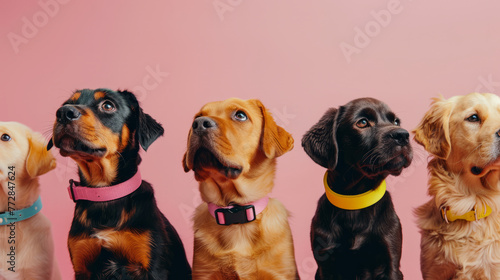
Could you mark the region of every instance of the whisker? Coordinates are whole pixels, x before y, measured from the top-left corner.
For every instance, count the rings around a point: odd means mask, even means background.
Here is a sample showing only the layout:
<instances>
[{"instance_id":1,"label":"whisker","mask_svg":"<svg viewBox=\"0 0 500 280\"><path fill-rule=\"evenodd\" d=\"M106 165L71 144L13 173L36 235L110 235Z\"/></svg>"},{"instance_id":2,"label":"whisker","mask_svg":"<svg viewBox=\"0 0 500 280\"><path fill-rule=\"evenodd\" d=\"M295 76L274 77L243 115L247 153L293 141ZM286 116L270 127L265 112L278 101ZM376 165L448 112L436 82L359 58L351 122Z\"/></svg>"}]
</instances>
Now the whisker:
<instances>
[{"instance_id":1,"label":"whisker","mask_svg":"<svg viewBox=\"0 0 500 280\"><path fill-rule=\"evenodd\" d=\"M364 154L364 155L361 160L362 161L363 161L373 154L375 151L376 153L376 147L373 148Z\"/></svg>"}]
</instances>

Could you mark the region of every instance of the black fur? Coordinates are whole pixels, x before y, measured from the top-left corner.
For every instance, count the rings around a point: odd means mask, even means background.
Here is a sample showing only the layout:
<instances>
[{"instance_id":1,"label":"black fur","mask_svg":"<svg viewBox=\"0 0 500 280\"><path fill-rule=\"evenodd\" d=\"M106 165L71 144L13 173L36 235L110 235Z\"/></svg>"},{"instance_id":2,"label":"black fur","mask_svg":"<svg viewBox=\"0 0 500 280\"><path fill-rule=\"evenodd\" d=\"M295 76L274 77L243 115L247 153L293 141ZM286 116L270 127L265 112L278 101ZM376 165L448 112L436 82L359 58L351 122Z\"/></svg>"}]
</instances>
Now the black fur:
<instances>
[{"instance_id":1,"label":"black fur","mask_svg":"<svg viewBox=\"0 0 500 280\"><path fill-rule=\"evenodd\" d=\"M191 269L187 260L182 242L174 228L160 211L157 206L152 186L143 180L141 186L133 193L125 197L109 202L95 202L80 200L76 202L74 217L69 234L70 238L84 234L91 236L99 230L111 228L116 231L151 232L151 244L143 244L150 247L150 266L147 271L141 268L132 273L125 267L136 265L125 258L103 248L100 254L87 267L91 273L91 277L76 274L74 278L79 279L191 279ZM120 135L124 123L128 128L131 135L125 148L121 153L117 166L117 176L112 185L123 182L131 178L137 171L141 159L139 153L139 144L145 150L164 132L163 127L150 116L142 111L135 96L131 93L126 91L113 91L106 89L99 89L95 90L85 89L76 92L82 93L77 100L69 99L63 104L88 109L100 120L103 125ZM54 130L54 143L56 147L60 147L60 136L68 133L68 127L57 121ZM96 106L103 100L111 100L116 106L116 111L112 114L100 112ZM119 226L123 210L127 213L133 213L126 222ZM95 100L94 93L100 91L106 94L104 99ZM89 225L82 224L79 220L85 210ZM89 184L79 169L81 184L85 186Z\"/></svg>"},{"instance_id":2,"label":"black fur","mask_svg":"<svg viewBox=\"0 0 500 280\"><path fill-rule=\"evenodd\" d=\"M318 164L328 169L328 180L330 188L335 192L346 195L360 194L375 188L389 175L398 175L411 163L412 155L408 132L399 127L399 121L393 112L383 103L373 98L363 98L354 100L337 109L331 108L324 115L303 137L302 144L307 154ZM402 244L402 232L400 222L395 212L390 195L387 191L382 199L372 206L358 210L345 210L332 205L324 194L320 199L311 227L311 240L313 253L318 266L315 279L402 279L403 275L399 269ZM364 123L364 119L369 125L363 128L356 126L358 122Z\"/></svg>"}]
</instances>

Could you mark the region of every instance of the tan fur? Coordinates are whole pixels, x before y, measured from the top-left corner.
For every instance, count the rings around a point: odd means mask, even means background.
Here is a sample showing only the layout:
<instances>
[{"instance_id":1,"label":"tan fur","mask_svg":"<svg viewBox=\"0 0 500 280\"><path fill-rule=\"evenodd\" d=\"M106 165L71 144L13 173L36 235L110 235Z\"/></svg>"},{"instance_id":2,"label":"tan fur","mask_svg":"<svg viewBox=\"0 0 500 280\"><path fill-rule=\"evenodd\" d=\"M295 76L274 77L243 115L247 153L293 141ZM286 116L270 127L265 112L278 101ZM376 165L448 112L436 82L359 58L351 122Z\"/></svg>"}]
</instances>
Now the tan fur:
<instances>
[{"instance_id":1,"label":"tan fur","mask_svg":"<svg viewBox=\"0 0 500 280\"><path fill-rule=\"evenodd\" d=\"M7 133L11 138L9 142L0 141L0 212L8 211L8 182L13 182L8 178L9 166L15 166L15 209L21 209L31 206L37 199L40 193L38 177L55 168L56 162L51 153L46 151L46 145L43 138L40 134L32 132L29 128L21 124L13 122L0 122L0 136ZM15 244L8 244L7 241L10 235L10 228L6 225L0 227L0 252L4 259L0 264L0 279L38 279L61 279L54 255L54 249L50 222L42 213L38 214L26 220L15 223ZM8 271L9 266L5 261L12 245L15 246L16 260L15 272Z\"/></svg>"},{"instance_id":2,"label":"tan fur","mask_svg":"<svg viewBox=\"0 0 500 280\"><path fill-rule=\"evenodd\" d=\"M95 258L100 254L102 247L102 243L99 239L91 238L87 234L83 234L79 236L70 236L68 239L68 248L69 248L75 274L83 276L90 279L91 274L88 267Z\"/></svg>"},{"instance_id":3,"label":"tan fur","mask_svg":"<svg viewBox=\"0 0 500 280\"><path fill-rule=\"evenodd\" d=\"M98 91L94 93L94 99L97 100L98 100L105 97L106 95L107 94L101 91Z\"/></svg>"},{"instance_id":4,"label":"tan fur","mask_svg":"<svg viewBox=\"0 0 500 280\"><path fill-rule=\"evenodd\" d=\"M465 96L456 96L449 99L437 99L414 132L416 141L424 146L433 157L428 166L430 175L428 192L432 199L417 209L418 225L422 232L421 247L421 268L424 279L500 279L500 167L498 161L499 154L498 133L500 129L500 99L497 95L473 93ZM448 206L455 215L462 215L476 207L484 209L484 205L489 205L493 210L492 214L486 218L471 222L460 220L447 224L442 220L439 210L440 205ZM472 166L486 167L484 173L479 176L471 173ZM473 123L465 120L473 114L479 114L481 123Z\"/></svg>"},{"instance_id":5,"label":"tan fur","mask_svg":"<svg viewBox=\"0 0 500 280\"><path fill-rule=\"evenodd\" d=\"M96 230L96 233L91 236L84 234L77 236L70 236L68 240L68 247L70 248L71 256L74 265L74 269L77 275L91 276L88 267L100 253L103 248L109 250L115 255L129 260L134 264L139 266L144 269L148 269L150 264L150 246L142 246L151 243L151 235L149 231L145 231L141 232L128 230L116 231L112 229ZM131 266L128 270L134 270L135 266Z\"/></svg>"},{"instance_id":6,"label":"tan fur","mask_svg":"<svg viewBox=\"0 0 500 280\"><path fill-rule=\"evenodd\" d=\"M124 125L122 132L122 139L107 127L103 125L97 117L88 108L79 120L80 124L78 127L80 136L95 147L106 147L107 151L103 158L98 158L87 156L82 157L79 153L75 153L70 156L78 165L88 183L95 186L109 186L116 177L117 173L116 167L119 159L119 154L126 145L129 139L129 129Z\"/></svg>"},{"instance_id":7,"label":"tan fur","mask_svg":"<svg viewBox=\"0 0 500 280\"><path fill-rule=\"evenodd\" d=\"M273 187L276 158L293 148L293 139L290 134L276 124L266 108L257 100L242 100L233 98L220 102L213 102L204 106L196 116L208 116L218 123L218 133L212 140L213 149L228 163L242 167L242 172L237 179L228 179L213 168L208 167L197 171L196 177L200 184L199 189L203 200L225 207L231 203L240 204L250 203L268 195ZM296 279L297 272L291 232L288 222L288 212L280 202L271 198L266 209L258 215L255 221L244 224L225 226L217 225L215 219L208 211L206 202L195 210L194 221L195 240L194 245L193 279ZM192 133L190 130L188 141L188 149L183 162L186 172L193 168L194 151L190 149ZM239 124L230 118L236 110L243 110L247 115L249 120Z\"/></svg>"},{"instance_id":8,"label":"tan fur","mask_svg":"<svg viewBox=\"0 0 500 280\"><path fill-rule=\"evenodd\" d=\"M80 98L81 94L81 92L75 92L70 99L70 100L75 101L76 101Z\"/></svg>"}]
</instances>

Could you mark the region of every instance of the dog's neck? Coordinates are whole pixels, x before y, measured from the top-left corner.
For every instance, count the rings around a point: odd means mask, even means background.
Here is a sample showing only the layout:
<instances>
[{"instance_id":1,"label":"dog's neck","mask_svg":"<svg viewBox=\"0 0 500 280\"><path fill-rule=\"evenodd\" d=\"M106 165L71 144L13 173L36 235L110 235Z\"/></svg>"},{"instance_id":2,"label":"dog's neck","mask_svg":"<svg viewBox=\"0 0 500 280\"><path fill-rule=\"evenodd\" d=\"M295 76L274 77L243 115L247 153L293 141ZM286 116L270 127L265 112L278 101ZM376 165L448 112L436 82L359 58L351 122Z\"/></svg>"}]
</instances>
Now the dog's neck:
<instances>
[{"instance_id":1,"label":"dog's neck","mask_svg":"<svg viewBox=\"0 0 500 280\"><path fill-rule=\"evenodd\" d=\"M141 162L141 158L137 151L125 151L120 154L116 154L91 161L79 160L76 161L78 165L79 169L80 184L83 186L96 187L110 186L118 184L128 180L137 172L139 163Z\"/></svg>"},{"instance_id":2,"label":"dog's neck","mask_svg":"<svg viewBox=\"0 0 500 280\"><path fill-rule=\"evenodd\" d=\"M339 167L334 170L328 170L327 182L331 189L335 192L344 195L356 195L361 194L374 189L378 187L385 178L385 176L368 177L361 172L352 168L343 168Z\"/></svg>"},{"instance_id":3,"label":"dog's neck","mask_svg":"<svg viewBox=\"0 0 500 280\"><path fill-rule=\"evenodd\" d=\"M40 194L39 185L39 178L30 178L26 176L21 177L17 176L14 189L15 193L15 209L17 210L29 207L37 200ZM3 193L0 197L0 212L4 212L8 211L9 202L7 193ZM8 180L2 183L2 190L9 190Z\"/></svg>"},{"instance_id":4,"label":"dog's neck","mask_svg":"<svg viewBox=\"0 0 500 280\"><path fill-rule=\"evenodd\" d=\"M263 157L256 157L250 166L253 166L251 170L243 173L236 179L229 179L221 174L214 174L200 182L200 191L202 200L208 203L213 203L219 206L226 206L230 204L247 204L262 198L269 194L273 188L274 182L274 171L276 163L276 159L270 159Z\"/></svg>"},{"instance_id":5,"label":"dog's neck","mask_svg":"<svg viewBox=\"0 0 500 280\"><path fill-rule=\"evenodd\" d=\"M433 158L428 164L428 169L430 174L429 181L429 195L433 196L435 201L436 207L443 205L454 205L454 211L464 212L468 211L476 205L484 204L488 205L497 211L497 205L496 200L500 199L500 172L496 171L492 171L482 177L476 176L464 170L461 172L455 173L450 171L446 161L442 159Z\"/></svg>"}]
</instances>

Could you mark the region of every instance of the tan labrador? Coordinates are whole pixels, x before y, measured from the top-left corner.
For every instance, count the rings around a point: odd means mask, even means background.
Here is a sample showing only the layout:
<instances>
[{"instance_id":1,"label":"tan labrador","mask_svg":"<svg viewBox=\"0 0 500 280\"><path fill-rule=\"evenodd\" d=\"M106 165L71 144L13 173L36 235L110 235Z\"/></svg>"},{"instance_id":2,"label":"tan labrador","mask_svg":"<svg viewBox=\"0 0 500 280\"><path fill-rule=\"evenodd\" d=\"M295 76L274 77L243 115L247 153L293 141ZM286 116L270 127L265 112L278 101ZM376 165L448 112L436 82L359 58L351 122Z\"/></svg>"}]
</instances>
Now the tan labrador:
<instances>
[{"instance_id":1,"label":"tan labrador","mask_svg":"<svg viewBox=\"0 0 500 280\"><path fill-rule=\"evenodd\" d=\"M56 167L56 161L52 154L46 150L46 144L42 136L24 125L14 122L0 122L0 182L1 186L0 197L0 212L10 212L9 206L17 210L32 206L38 198L40 193L38 176L45 174ZM6 225L0 226L0 279L61 279L54 255L54 248L50 221L41 213L39 212L26 220L15 222L14 226ZM7 263L7 254L12 254L13 250L15 254L14 263ZM9 244L7 240L15 240Z\"/></svg>"},{"instance_id":2,"label":"tan labrador","mask_svg":"<svg viewBox=\"0 0 500 280\"><path fill-rule=\"evenodd\" d=\"M418 225L422 232L421 247L421 271L424 279L500 279L500 105L500 97L493 94L472 93L464 96L457 96L447 99L436 99L415 131L415 140L431 154L432 158L428 165L430 175L428 192L432 199L417 209Z\"/></svg>"},{"instance_id":3,"label":"tan labrador","mask_svg":"<svg viewBox=\"0 0 500 280\"><path fill-rule=\"evenodd\" d=\"M288 222L288 212L278 200L270 198L262 213L256 212L255 220L236 224L224 225L209 212L208 203L218 208L233 205L253 205L257 201L263 201L272 190L276 163L276 158L293 149L293 139L290 134L276 124L269 112L259 100L244 100L233 98L224 101L208 103L196 114L189 134L187 151L184 157L183 164L185 171L193 170L204 202L196 209L194 217L194 227L195 237L194 246L193 279L298 279L291 232Z\"/></svg>"}]
</instances>

